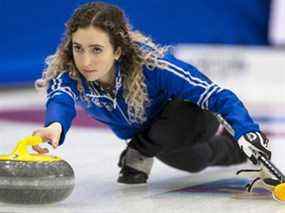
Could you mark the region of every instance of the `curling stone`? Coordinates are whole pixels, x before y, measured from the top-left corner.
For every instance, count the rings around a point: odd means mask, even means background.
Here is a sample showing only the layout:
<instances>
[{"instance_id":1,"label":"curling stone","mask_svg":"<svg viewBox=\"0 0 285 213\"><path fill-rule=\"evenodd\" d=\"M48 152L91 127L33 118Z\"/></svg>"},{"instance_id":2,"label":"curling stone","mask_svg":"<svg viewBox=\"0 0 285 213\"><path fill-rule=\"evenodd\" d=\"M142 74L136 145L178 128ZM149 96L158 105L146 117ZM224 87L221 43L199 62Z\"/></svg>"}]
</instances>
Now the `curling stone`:
<instances>
[{"instance_id":1,"label":"curling stone","mask_svg":"<svg viewBox=\"0 0 285 213\"><path fill-rule=\"evenodd\" d=\"M37 136L29 136L19 141L11 155L0 155L0 202L23 204L44 204L58 202L63 200L71 194L74 188L75 183L74 178L74 172L71 166L65 161L58 157L39 154L32 154L28 153L27 148L30 146L37 145L43 143L41 137Z\"/></svg>"}]
</instances>

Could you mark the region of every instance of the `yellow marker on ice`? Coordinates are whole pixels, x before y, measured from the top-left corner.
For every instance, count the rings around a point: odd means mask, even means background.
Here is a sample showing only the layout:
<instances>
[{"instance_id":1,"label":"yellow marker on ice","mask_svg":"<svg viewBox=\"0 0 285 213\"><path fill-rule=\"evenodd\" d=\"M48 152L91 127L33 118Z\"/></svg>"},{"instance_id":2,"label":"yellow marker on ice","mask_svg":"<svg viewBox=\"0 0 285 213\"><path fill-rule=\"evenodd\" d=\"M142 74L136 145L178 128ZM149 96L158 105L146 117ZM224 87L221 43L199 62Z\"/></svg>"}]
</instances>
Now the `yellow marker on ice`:
<instances>
[{"instance_id":1,"label":"yellow marker on ice","mask_svg":"<svg viewBox=\"0 0 285 213\"><path fill-rule=\"evenodd\" d=\"M285 201L285 183L282 183L274 187L273 192L272 190L273 197L277 200L281 201Z\"/></svg>"}]
</instances>

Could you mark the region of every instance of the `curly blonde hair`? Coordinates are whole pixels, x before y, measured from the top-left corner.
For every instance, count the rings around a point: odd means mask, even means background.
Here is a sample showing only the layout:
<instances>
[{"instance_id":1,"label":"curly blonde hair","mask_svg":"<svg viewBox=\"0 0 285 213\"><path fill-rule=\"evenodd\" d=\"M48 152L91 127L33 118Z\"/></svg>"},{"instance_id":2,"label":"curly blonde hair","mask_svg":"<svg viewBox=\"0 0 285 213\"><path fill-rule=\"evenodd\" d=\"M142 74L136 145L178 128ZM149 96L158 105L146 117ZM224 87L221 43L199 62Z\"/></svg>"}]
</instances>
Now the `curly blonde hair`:
<instances>
[{"instance_id":1,"label":"curly blonde hair","mask_svg":"<svg viewBox=\"0 0 285 213\"><path fill-rule=\"evenodd\" d=\"M74 62L72 48L72 34L80 28L84 28L90 26L98 27L105 31L109 35L111 43L114 49L121 47L122 51L120 62L123 85L124 86L123 95L127 104L129 118L131 122L143 123L146 119L145 110L150 101L148 95L147 87L145 83L145 78L142 71L144 65L151 69L165 66L162 64L158 63L158 59L163 57L168 48L169 47L161 47L153 42L150 38L137 31L132 31L130 26L128 23L122 10L115 6L110 4L99 2L93 2L81 5L74 13L65 25L66 27L64 38L53 55L47 57L46 60L47 67L43 70L42 77L36 81L35 85L37 89L46 89L48 82L62 72L68 72L71 78L77 81L77 89L82 96L86 101L86 97L83 97L84 89L81 81L79 77L79 73Z\"/></svg>"}]
</instances>

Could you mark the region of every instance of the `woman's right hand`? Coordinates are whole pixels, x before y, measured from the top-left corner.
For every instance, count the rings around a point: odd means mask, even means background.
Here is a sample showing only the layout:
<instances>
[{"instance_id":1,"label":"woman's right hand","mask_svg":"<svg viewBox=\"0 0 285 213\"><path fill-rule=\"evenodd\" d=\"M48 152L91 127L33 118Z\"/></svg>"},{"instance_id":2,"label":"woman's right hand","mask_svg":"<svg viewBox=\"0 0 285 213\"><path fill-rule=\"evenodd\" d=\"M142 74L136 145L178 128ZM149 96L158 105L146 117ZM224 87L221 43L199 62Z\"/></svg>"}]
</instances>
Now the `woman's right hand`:
<instances>
[{"instance_id":1,"label":"woman's right hand","mask_svg":"<svg viewBox=\"0 0 285 213\"><path fill-rule=\"evenodd\" d=\"M54 149L57 148L60 138L62 130L62 127L60 123L56 122L54 122L47 127L43 127L35 130L32 135L36 135L41 137L42 139L50 144L51 144ZM45 154L49 152L49 151L47 148L43 148L39 145L34 145L36 146L32 146L33 150L39 153L40 154Z\"/></svg>"}]
</instances>

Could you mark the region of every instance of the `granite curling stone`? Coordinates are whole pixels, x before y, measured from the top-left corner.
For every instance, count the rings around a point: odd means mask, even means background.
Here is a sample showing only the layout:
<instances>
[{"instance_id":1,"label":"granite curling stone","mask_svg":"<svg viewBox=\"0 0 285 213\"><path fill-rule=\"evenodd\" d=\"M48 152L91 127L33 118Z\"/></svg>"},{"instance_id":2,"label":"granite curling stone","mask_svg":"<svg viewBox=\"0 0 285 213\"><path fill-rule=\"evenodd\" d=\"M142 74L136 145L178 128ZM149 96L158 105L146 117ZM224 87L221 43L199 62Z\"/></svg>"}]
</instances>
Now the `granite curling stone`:
<instances>
[{"instance_id":1,"label":"granite curling stone","mask_svg":"<svg viewBox=\"0 0 285 213\"><path fill-rule=\"evenodd\" d=\"M28 136L19 142L12 154L8 155L0 155L0 202L20 204L47 204L61 201L68 197L73 191L75 183L74 172L71 166L65 161L58 157L39 154L29 154L27 151L28 146L31 146L39 144L43 142L41 138L37 136Z\"/></svg>"}]
</instances>

